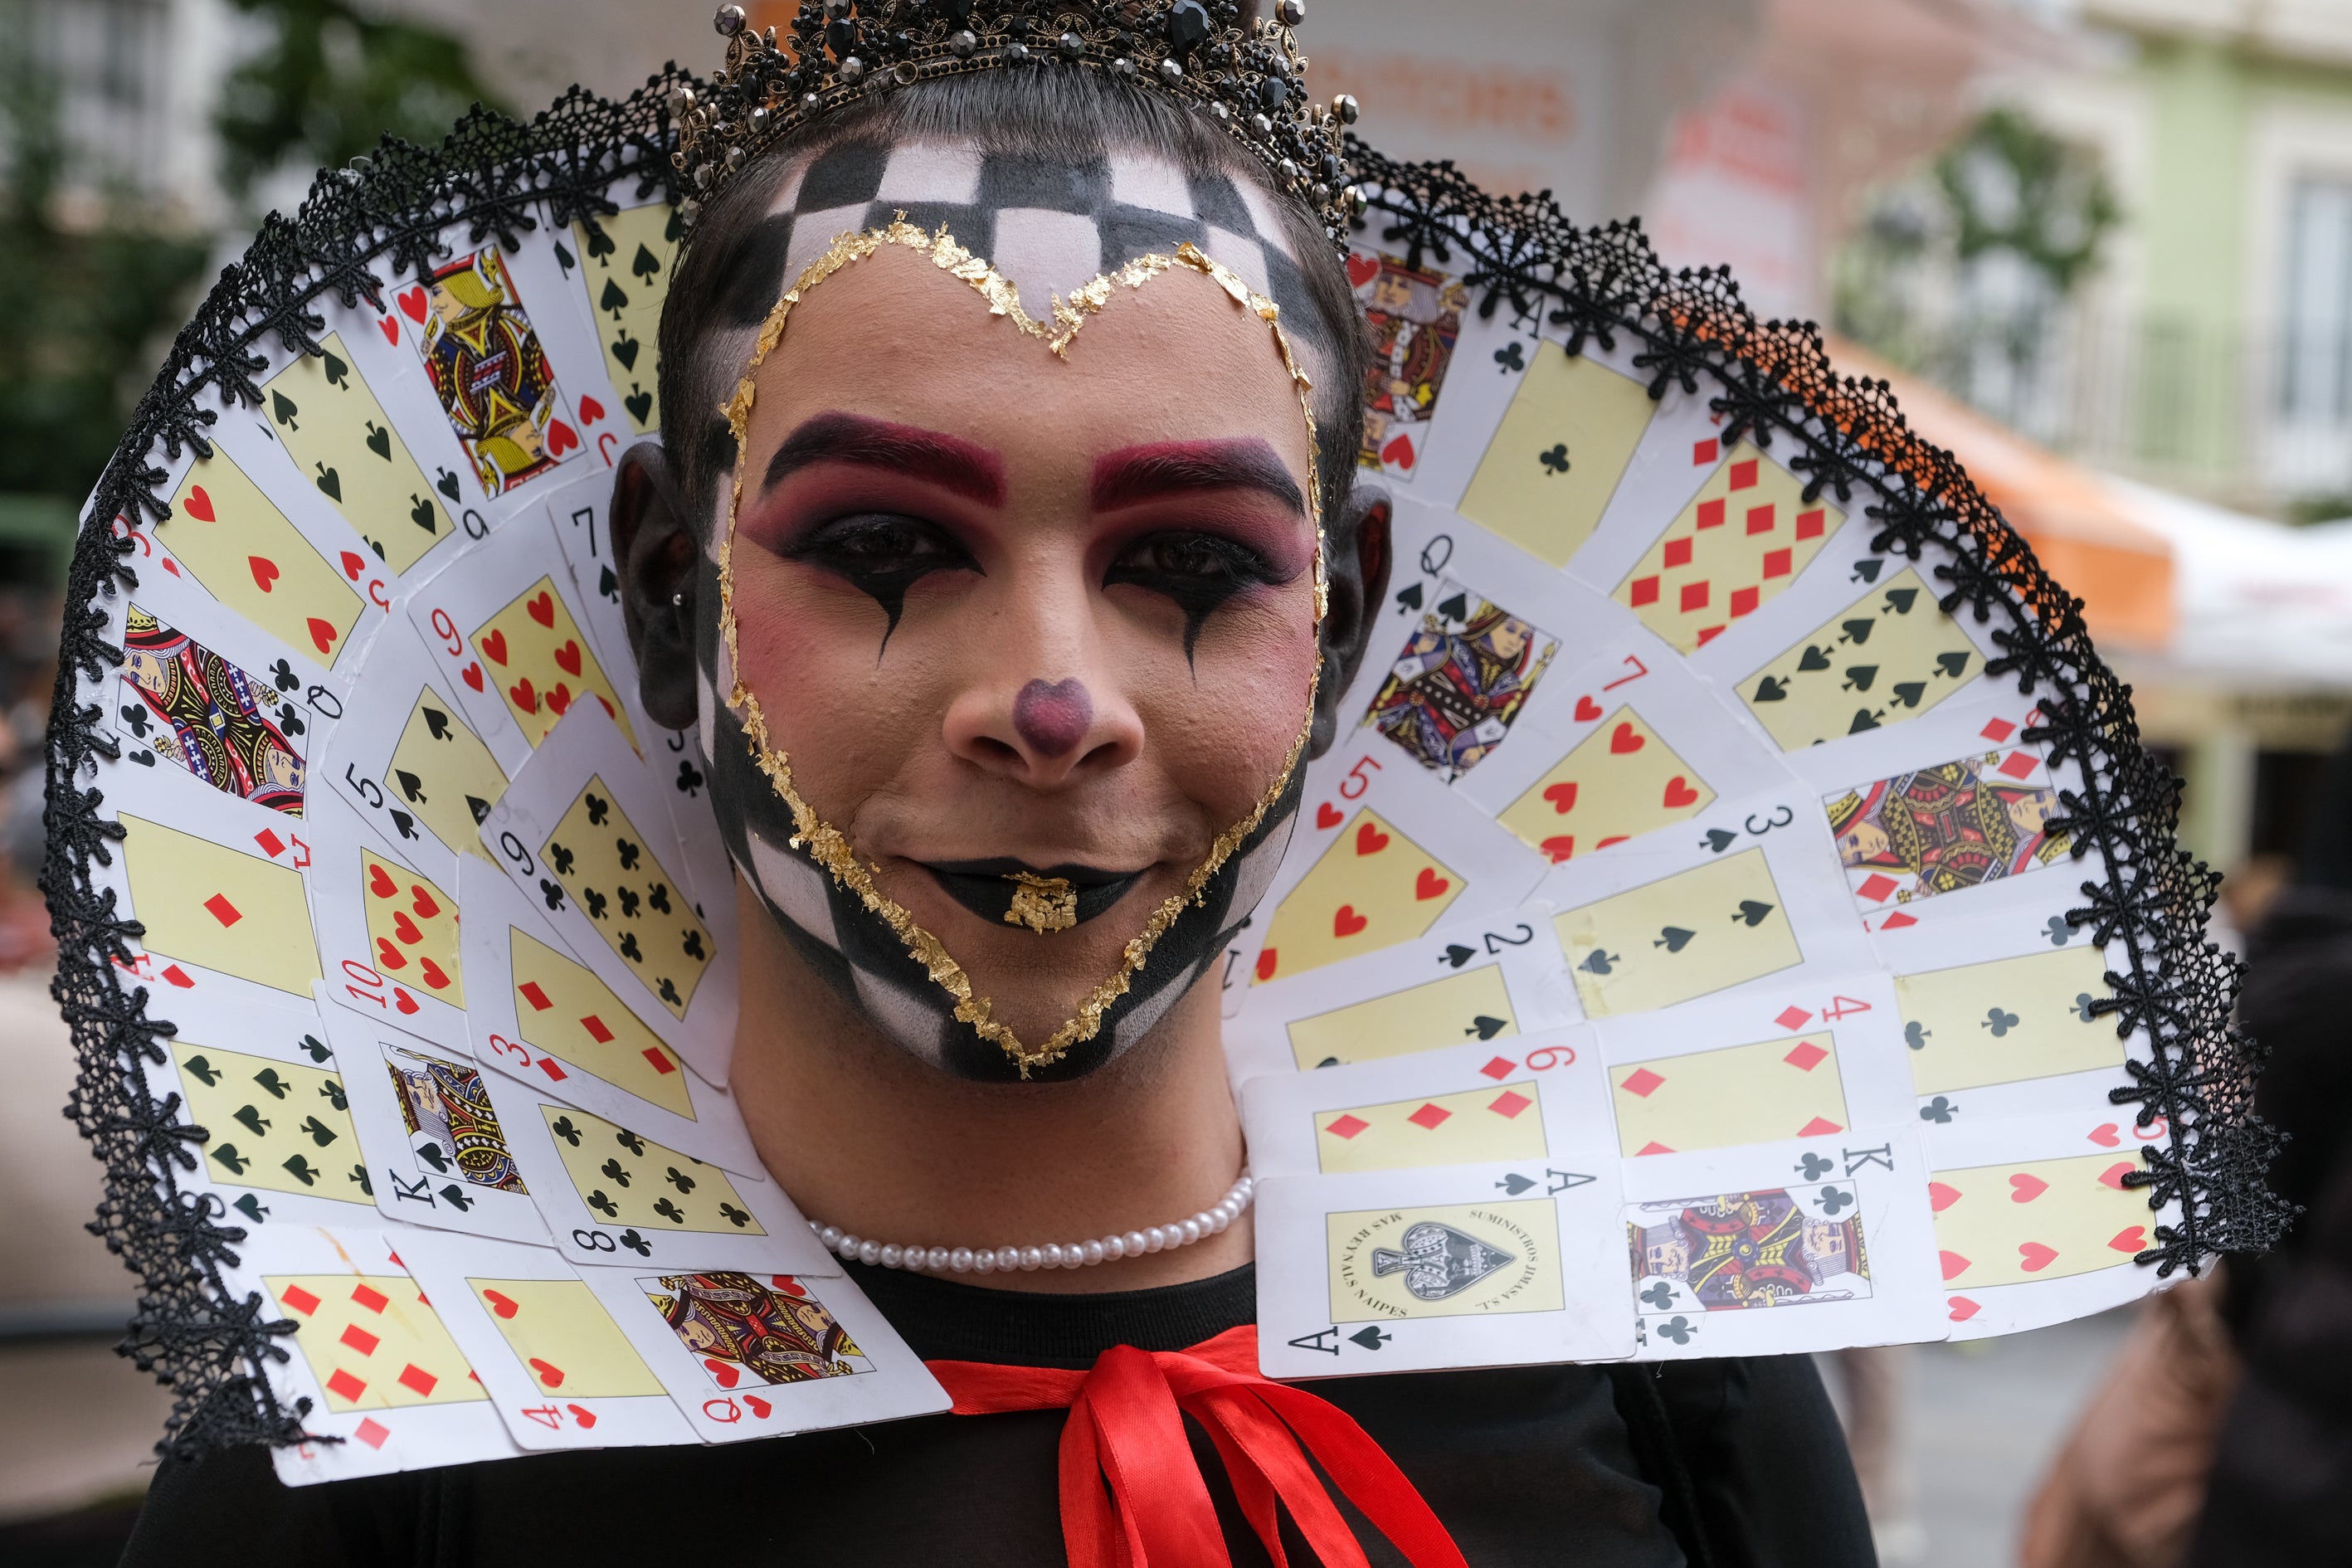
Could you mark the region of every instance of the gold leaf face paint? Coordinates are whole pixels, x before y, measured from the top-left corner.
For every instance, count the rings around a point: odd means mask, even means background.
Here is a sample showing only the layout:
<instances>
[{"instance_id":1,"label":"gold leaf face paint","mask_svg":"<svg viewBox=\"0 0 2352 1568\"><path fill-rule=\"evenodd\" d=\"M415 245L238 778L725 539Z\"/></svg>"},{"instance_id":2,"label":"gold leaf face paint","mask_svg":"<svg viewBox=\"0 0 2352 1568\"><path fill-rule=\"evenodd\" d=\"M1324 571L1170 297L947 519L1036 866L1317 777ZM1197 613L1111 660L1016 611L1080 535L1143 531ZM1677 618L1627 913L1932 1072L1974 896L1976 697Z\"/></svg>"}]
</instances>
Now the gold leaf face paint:
<instances>
[{"instance_id":1,"label":"gold leaf face paint","mask_svg":"<svg viewBox=\"0 0 2352 1568\"><path fill-rule=\"evenodd\" d=\"M1244 816L1219 834L1181 889L1160 903L1125 946L1118 968L1093 988L1074 1015L1041 1042L1024 1042L1003 1022L941 942L878 887L844 833L824 820L795 788L789 758L772 743L760 700L741 676L732 563L759 371L781 342L793 308L825 279L891 246L916 251L971 288L998 316L1063 360L1088 319L1105 310L1120 289L1133 290L1172 270L1194 271L1213 280L1235 304L1265 323L1297 392L1308 438L1306 494L1317 536L1313 562L1313 615L1318 630L1328 603L1310 380L1295 355L1274 302L1252 291L1238 276L1186 242L1171 255L1146 254L1053 301L1047 321L1027 315L1013 283L941 229L930 235L903 221L903 215L887 227L844 234L786 289L763 324L736 390L724 407L739 453L718 560L720 629L734 679L726 700L744 728L751 756L793 815L792 841L895 932L914 962L954 1000L953 1016L1001 1048L1024 1077L1097 1036L1107 1012L1127 990L1161 937L1272 811L1294 775L1311 735L1321 661L1308 678L1303 721L1275 779ZM1075 893L1024 884L1048 880L1026 878L1004 920L1043 932L1075 924Z\"/></svg>"},{"instance_id":2,"label":"gold leaf face paint","mask_svg":"<svg viewBox=\"0 0 2352 1568\"><path fill-rule=\"evenodd\" d=\"M1012 873L1009 879L1017 885L1011 903L1002 919L1007 923L1021 925L1042 935L1070 929L1076 924L1076 895L1067 879L1041 877L1027 873Z\"/></svg>"}]
</instances>

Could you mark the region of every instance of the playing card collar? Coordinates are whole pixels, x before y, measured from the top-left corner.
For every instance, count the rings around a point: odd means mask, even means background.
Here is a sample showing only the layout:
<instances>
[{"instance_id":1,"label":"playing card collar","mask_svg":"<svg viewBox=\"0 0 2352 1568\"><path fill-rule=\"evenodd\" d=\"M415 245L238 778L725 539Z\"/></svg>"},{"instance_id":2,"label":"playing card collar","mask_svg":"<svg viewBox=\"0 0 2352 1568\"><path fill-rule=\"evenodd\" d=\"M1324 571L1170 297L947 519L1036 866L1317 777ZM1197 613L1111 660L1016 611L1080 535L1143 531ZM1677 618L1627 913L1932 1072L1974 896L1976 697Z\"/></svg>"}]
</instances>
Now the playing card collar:
<instances>
[{"instance_id":1,"label":"playing card collar","mask_svg":"<svg viewBox=\"0 0 2352 1568\"><path fill-rule=\"evenodd\" d=\"M825 279L891 245L917 251L979 293L991 311L1063 358L1089 317L1100 313L1119 289L1136 289L1171 270L1188 269L1210 278L1238 305L1265 323L1297 394L1307 427L1307 475L1304 489L1315 531L1312 619L1318 632L1328 611L1328 593L1311 383L1281 325L1279 307L1187 240L1171 254L1145 254L1052 301L1049 322L1029 317L1013 283L940 227L931 235L906 222L902 211L887 227L842 234L780 298L761 328L733 396L723 406L738 453L718 555L720 631L733 679L726 701L742 724L751 755L793 814L792 847L806 853L896 934L929 979L955 999L954 1017L1004 1051L1024 1078L1098 1035L1109 1008L1123 995L1161 937L1273 811L1289 785L1312 734L1321 661L1310 674L1302 723L1277 773L1250 810L1218 836L1180 890L1161 902L1126 946L1119 968L1094 987L1072 1016L1043 1041L1031 1046L993 1016L992 1001L975 992L970 977L941 942L878 888L845 834L824 821L797 791L788 757L772 743L759 699L741 676L732 561L759 370L782 340L793 307Z\"/></svg>"}]
</instances>

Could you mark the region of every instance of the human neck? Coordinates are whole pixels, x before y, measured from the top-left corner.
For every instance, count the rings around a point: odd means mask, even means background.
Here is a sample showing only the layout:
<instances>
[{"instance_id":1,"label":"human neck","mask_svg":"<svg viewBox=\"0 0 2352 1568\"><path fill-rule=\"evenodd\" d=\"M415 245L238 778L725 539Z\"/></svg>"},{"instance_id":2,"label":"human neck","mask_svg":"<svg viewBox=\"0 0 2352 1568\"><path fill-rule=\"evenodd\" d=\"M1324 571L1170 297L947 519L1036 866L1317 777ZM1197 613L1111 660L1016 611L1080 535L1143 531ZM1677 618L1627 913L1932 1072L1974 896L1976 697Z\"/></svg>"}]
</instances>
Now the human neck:
<instances>
[{"instance_id":1,"label":"human neck","mask_svg":"<svg viewBox=\"0 0 2352 1568\"><path fill-rule=\"evenodd\" d=\"M1185 1218L1216 1203L1237 1176L1244 1158L1239 1119L1225 1073L1215 986L1196 984L1142 1044L1086 1078L1054 1084L974 1083L923 1063L887 1038L802 963L763 905L739 883L741 1001L730 1086L763 1163L805 1214L860 1236L904 1245L983 1247L1082 1241ZM976 1285L1053 1292L1118 1291L1208 1277L1243 1265L1254 1256L1247 1213L1224 1232L1190 1247L1084 1268L957 1277Z\"/></svg>"}]
</instances>

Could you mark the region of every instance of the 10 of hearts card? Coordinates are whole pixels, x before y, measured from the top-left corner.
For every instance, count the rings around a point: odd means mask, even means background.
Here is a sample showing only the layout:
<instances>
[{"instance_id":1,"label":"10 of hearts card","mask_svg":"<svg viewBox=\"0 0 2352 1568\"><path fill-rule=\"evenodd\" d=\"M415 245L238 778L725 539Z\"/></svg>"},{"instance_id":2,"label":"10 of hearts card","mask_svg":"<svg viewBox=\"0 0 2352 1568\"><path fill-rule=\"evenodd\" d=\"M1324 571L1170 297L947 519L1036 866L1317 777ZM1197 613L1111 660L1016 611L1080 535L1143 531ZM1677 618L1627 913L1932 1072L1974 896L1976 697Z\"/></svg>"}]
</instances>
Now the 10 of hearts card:
<instances>
[{"instance_id":1,"label":"10 of hearts card","mask_svg":"<svg viewBox=\"0 0 2352 1568\"><path fill-rule=\"evenodd\" d=\"M1332 744L1310 763L1286 856L1214 980L1255 1174L1262 1363L1270 1376L1791 1352L2009 1332L2130 1300L2276 1229L2227 968L2201 942L2210 879L2175 857L2168 791L2074 611L1950 460L1910 436L1880 390L1837 380L1803 331L1758 325L1717 280L1669 278L1639 240L1363 153L1369 203L1346 262L1375 346L1360 478L1394 500L1392 571ZM655 95L581 100L501 142L492 180L323 258L257 257L183 342L84 519L52 745L53 904L83 1081L73 1110L110 1164L107 1232L162 1300L236 1302L252 1331L147 1337L190 1413L237 1377L265 1391L235 1423L190 1415L180 1447L266 1439L292 1483L564 1447L719 1442L941 1410L947 1397L766 1173L727 1086L737 1011L736 886L709 801L709 731L664 731L641 702L606 521L621 450L660 431L656 330L681 232Z\"/></svg>"}]
</instances>

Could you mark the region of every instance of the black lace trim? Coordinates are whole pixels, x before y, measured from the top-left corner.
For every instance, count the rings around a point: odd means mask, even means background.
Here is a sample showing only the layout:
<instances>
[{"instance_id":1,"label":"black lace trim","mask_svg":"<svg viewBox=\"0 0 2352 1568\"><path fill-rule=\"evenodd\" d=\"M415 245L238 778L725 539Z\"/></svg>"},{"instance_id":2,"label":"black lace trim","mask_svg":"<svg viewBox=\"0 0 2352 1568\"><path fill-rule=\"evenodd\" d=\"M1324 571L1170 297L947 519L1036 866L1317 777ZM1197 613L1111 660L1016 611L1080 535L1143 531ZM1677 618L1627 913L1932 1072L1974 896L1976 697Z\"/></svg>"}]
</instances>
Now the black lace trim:
<instances>
[{"instance_id":1,"label":"black lace trim","mask_svg":"<svg viewBox=\"0 0 2352 1568\"><path fill-rule=\"evenodd\" d=\"M2277 1138L2250 1110L2258 1049L2230 1023L2241 967L2201 937L2218 879L2171 847L2179 785L2139 745L2126 689L2093 653L2078 611L1949 457L1910 433L1885 385L1834 375L1811 323L1757 322L1724 271L1666 272L1634 222L1578 230L1546 196L1500 199L1480 192L1449 165L1398 165L1350 139L1361 179L1379 192L1359 225L1409 260L1459 267L1488 318L1502 304L1565 331L1570 352L1632 340L1656 396L1708 371L1729 390L1714 404L1733 437L1794 437L1809 497L1864 493L1877 550L1916 559L1930 540L1950 550L1942 608L2000 621L1990 670L2043 691L2044 725L2027 733L2082 764L2087 788L2063 799L2077 857L2097 847L2116 880L2084 883L2086 904L2068 918L2130 948L2129 973L2110 975L2119 1030L2147 1029L2156 1055L2115 1098L2168 1133L2137 1182L2184 1209L2139 1261L2196 1272L2210 1254L2266 1247L2290 1214L2263 1180ZM262 344L316 353L321 297L381 305L385 279L424 275L457 234L518 246L540 203L556 226L614 214L610 188L635 174L639 196L679 200L666 99L690 77L672 67L617 104L576 89L526 125L477 109L436 150L388 140L364 166L322 174L292 220L273 215L180 335L89 503L71 565L47 762L47 895L60 960L52 990L71 1029L79 1068L68 1110L106 1168L105 1194L91 1228L141 1278L140 1303L120 1351L176 1392L160 1453L189 1458L219 1446L306 1441L307 1404L281 1405L264 1371L289 1355L257 1294L235 1295L223 1277L246 1233L212 1195L182 1188L206 1131L179 1124L179 1097L150 1095L142 1064L161 1064L173 1024L151 1016L126 943L143 933L95 879L122 836L89 780L120 750L79 690L122 664L99 602L138 585L116 517L167 518L163 458L210 452L206 400L258 406Z\"/></svg>"},{"instance_id":2,"label":"black lace trim","mask_svg":"<svg viewBox=\"0 0 2352 1568\"><path fill-rule=\"evenodd\" d=\"M1696 395L1703 371L1720 381L1725 439L1792 437L1808 503L1830 490L1849 510L1856 495L1879 529L1871 548L1916 563L1931 541L1952 556L1932 571L1943 582L1942 611L1994 626L1989 676L2015 675L2021 694L2039 693L2043 721L2023 738L2047 743L2049 761L2079 763L2085 787L2063 793L2050 829L2068 834L2077 861L2096 849L2114 879L2084 882L2069 923L2130 954L2096 1013L2115 1015L2119 1036L2146 1030L2154 1060L2127 1064L2132 1083L2111 1091L2113 1103L2137 1106L2139 1129L2164 1129L2126 1184L2150 1188L2151 1206L2178 1200L2182 1213L2135 1261L2196 1275L2211 1255L2267 1249L2294 1211L2268 1189L2266 1173L2281 1135L2252 1114L2254 1080L2264 1053L2232 1021L2243 965L2203 937L2220 877L2175 846L2179 782L2141 745L2128 689L2093 650L2078 601L2056 584L1951 455L1911 432L1886 383L1835 374L1815 323L1756 320L1726 268L1667 270L1634 219L1583 230L1568 222L1547 195L1501 198L1484 194L1449 163L1396 163L1350 137L1356 175L1371 198L1355 226L1417 268L1431 262L1461 275L1488 320L1499 307L1565 334L1569 353L1630 342L1654 399L1671 384Z\"/></svg>"},{"instance_id":3,"label":"black lace trim","mask_svg":"<svg viewBox=\"0 0 2352 1568\"><path fill-rule=\"evenodd\" d=\"M320 174L292 220L271 214L241 260L227 268L175 343L89 500L70 567L60 662L48 732L44 886L60 959L52 990L72 1031L79 1068L68 1110L106 1166L105 1193L91 1229L142 1280L136 1314L119 1350L176 1392L160 1453L186 1458L219 1446L302 1441L307 1405L282 1406L263 1371L289 1355L257 1294L236 1295L222 1277L245 1235L215 1197L181 1186L208 1133L180 1123L178 1095L151 1096L140 1064L165 1060L158 1038L175 1033L129 970L126 941L143 934L91 873L110 862L122 829L100 816L100 793L88 784L100 760L120 756L97 705L79 701L79 682L101 680L125 656L103 637L107 617L98 602L138 584L116 517L165 519L163 458L211 451L205 432L219 417L206 404L260 405L261 344L317 354L320 299L382 305L383 276L424 275L459 233L475 247L493 235L510 250L544 218L558 227L618 212L607 191L634 173L639 198L679 199L666 99L688 77L672 67L618 104L576 88L525 125L477 107L436 150L388 139L371 158Z\"/></svg>"}]
</instances>

